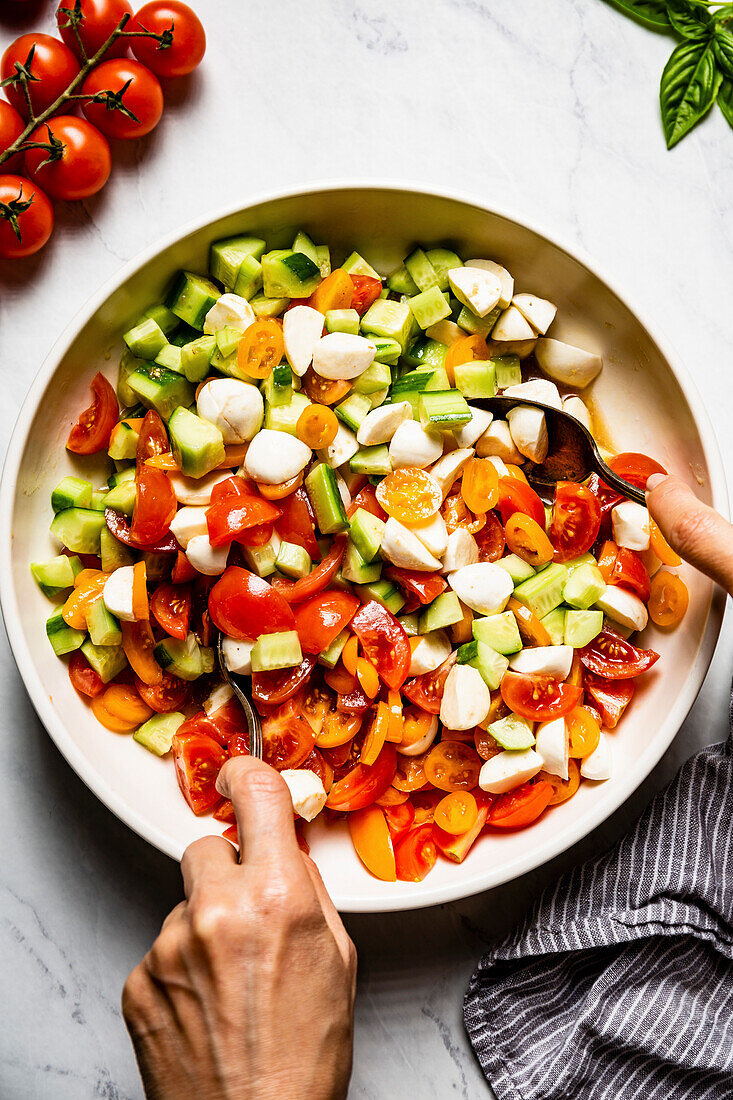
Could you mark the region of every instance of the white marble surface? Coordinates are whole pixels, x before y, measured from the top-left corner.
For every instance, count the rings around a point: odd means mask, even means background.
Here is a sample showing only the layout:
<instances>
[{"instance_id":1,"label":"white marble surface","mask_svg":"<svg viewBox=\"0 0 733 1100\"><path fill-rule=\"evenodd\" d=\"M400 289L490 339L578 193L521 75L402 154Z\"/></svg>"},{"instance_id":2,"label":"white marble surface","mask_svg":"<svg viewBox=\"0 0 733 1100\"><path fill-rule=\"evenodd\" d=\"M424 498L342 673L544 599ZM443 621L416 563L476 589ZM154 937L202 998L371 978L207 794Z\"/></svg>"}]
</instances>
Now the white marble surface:
<instances>
[{"instance_id":1,"label":"white marble surface","mask_svg":"<svg viewBox=\"0 0 733 1100\"><path fill-rule=\"evenodd\" d=\"M202 211L272 187L348 177L404 179L459 188L543 224L584 247L671 337L699 380L727 460L731 460L730 299L733 282L733 135L717 113L671 154L665 151L657 115L657 85L670 42L630 22L601 0L362 0L278 0L248 5L240 0L197 0L210 41L201 73L170 91L164 121L150 138L116 151L114 178L101 197L60 211L53 244L23 268L0 268L0 365L4 389L0 433L3 451L30 380L63 326L101 282L145 245ZM178 869L119 824L85 789L51 744L33 713L3 637L0 661L0 773L4 777L0 811L0 964L3 1010L0 1032L0 1094L29 1100L129 1100L142 1094L117 1003L124 977L152 940L165 913L181 896ZM461 904L404 916L349 918L361 959L352 1099L392 1100L416 1085L423 1100L488 1094L461 1027L461 998L485 938L511 928L543 884L582 855L599 851L632 822L653 793L697 746L725 736L733 635L728 622L706 684L680 735L650 780L605 827L551 865L512 885ZM52 4L0 2L0 50L24 27L19 11L38 11L35 25L50 29Z\"/></svg>"}]
</instances>

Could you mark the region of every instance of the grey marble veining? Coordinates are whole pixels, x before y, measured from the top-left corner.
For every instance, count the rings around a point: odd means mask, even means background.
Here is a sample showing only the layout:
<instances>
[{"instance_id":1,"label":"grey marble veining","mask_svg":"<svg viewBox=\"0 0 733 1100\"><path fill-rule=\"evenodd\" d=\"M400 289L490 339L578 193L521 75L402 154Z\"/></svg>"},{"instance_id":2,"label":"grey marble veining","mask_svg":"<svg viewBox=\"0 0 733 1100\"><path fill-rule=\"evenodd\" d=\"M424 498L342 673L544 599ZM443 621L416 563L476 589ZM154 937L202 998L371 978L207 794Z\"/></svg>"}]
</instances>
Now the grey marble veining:
<instances>
[{"instance_id":1,"label":"grey marble veining","mask_svg":"<svg viewBox=\"0 0 733 1100\"><path fill-rule=\"evenodd\" d=\"M60 210L53 244L19 270L0 266L0 365L4 388L0 433L3 452L30 380L64 325L100 283L145 245L201 212L272 187L348 177L403 179L464 190L537 221L586 249L670 337L697 377L728 461L732 456L729 320L733 267L733 135L717 112L671 154L665 151L657 114L658 81L671 42L627 20L602 0L323 0L244 4L239 0L197 0L210 44L200 73L167 89L164 121L148 139L116 149L113 179L100 197ZM116 821L81 784L49 740L27 700L3 636L0 663L0 771L2 775L0 882L0 1096L9 1100L140 1100L141 1089L119 1010L121 984L180 895L179 870ZM597 832L558 860L513 884L460 904L410 914L347 919L361 958L352 1100L393 1100L417 1085L421 1100L488 1096L463 1032L460 1003L469 974L487 939L512 927L544 884L577 859L600 851L628 827L652 795L697 746L724 738L733 641L728 622L710 673L691 715L664 760L636 795ZM24 27L10 0L0 1L0 50ZM51 30L51 3L45 4L34 25Z\"/></svg>"}]
</instances>

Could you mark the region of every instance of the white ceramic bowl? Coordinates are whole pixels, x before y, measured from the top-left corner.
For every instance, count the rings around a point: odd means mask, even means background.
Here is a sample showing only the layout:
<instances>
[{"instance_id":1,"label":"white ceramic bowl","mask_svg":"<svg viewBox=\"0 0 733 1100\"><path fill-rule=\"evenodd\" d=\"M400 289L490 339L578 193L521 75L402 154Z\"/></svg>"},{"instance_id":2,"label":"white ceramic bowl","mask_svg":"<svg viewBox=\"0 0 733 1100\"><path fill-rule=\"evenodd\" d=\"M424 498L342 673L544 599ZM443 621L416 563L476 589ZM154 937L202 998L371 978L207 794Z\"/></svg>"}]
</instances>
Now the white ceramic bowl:
<instances>
[{"instance_id":1,"label":"white ceramic bowl","mask_svg":"<svg viewBox=\"0 0 733 1100\"><path fill-rule=\"evenodd\" d=\"M89 476L89 462L78 463L64 448L70 425L87 401L90 378L98 368L114 379L124 329L152 302L157 301L177 268L206 271L209 242L240 231L265 236L270 247L288 246L298 226L330 245L336 261L355 247L384 273L396 266L415 243L448 243L464 256L496 257L514 273L517 287L550 298L559 308L552 335L601 351L606 365L592 392L616 449L646 451L689 481L703 499L726 511L724 474L712 428L688 374L674 354L590 265L535 229L463 198L426 193L406 186L330 186L277 195L196 222L123 267L70 323L36 377L21 411L6 458L0 496L0 592L7 631L20 672L37 711L60 750L85 783L120 818L159 849L178 859L189 842L211 830L211 818L195 819L179 794L171 761L157 759L132 742L99 726L69 684L66 663L56 659L45 637L44 622L51 607L30 576L28 563L58 552L48 532L51 488L67 472ZM528 831L482 839L460 867L441 860L423 884L385 883L372 878L359 863L343 827L311 827L312 851L337 906L344 911L379 911L408 909L461 898L515 878L563 851L604 820L636 789L669 746L696 697L711 658L722 617L722 604L706 580L688 571L691 603L683 628L666 635L650 627L644 641L660 650L663 658L646 678L619 730L612 734L615 768L613 780L601 785L583 784L575 799L549 813Z\"/></svg>"}]
</instances>

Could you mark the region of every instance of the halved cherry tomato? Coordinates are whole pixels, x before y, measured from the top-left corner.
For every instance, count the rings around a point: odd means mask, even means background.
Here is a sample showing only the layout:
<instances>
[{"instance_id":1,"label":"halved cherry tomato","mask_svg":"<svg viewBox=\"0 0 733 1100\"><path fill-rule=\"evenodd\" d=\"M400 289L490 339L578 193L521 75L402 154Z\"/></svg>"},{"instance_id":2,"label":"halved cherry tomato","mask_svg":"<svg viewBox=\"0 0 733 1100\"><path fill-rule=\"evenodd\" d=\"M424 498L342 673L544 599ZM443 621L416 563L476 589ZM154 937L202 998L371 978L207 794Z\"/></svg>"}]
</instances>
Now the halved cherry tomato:
<instances>
[{"instance_id":1,"label":"halved cherry tomato","mask_svg":"<svg viewBox=\"0 0 733 1100\"><path fill-rule=\"evenodd\" d=\"M213 547L224 546L244 535L252 528L260 525L273 523L280 517L280 508L271 502L253 494L240 497L231 497L210 505L206 512L206 520L209 539Z\"/></svg>"},{"instance_id":2,"label":"halved cherry tomato","mask_svg":"<svg viewBox=\"0 0 733 1100\"><path fill-rule=\"evenodd\" d=\"M334 769L321 752L315 747L307 758L301 765L302 769L312 771L320 777L327 794L329 792L334 780Z\"/></svg>"},{"instance_id":3,"label":"halved cherry tomato","mask_svg":"<svg viewBox=\"0 0 733 1100\"><path fill-rule=\"evenodd\" d=\"M451 492L444 500L440 510L449 533L459 528L463 528L474 536L483 529L487 522L487 516L492 513L482 513L475 515L470 510L460 494Z\"/></svg>"},{"instance_id":4,"label":"halved cherry tomato","mask_svg":"<svg viewBox=\"0 0 733 1100\"><path fill-rule=\"evenodd\" d=\"M603 725L609 728L615 728L633 696L635 689L635 685L632 679L620 680L613 680L586 672L584 679L584 690L590 697L600 713Z\"/></svg>"},{"instance_id":5,"label":"halved cherry tomato","mask_svg":"<svg viewBox=\"0 0 733 1100\"><path fill-rule=\"evenodd\" d=\"M351 388L350 383L342 379L334 380L327 379L317 374L310 365L303 377L303 387L308 398L314 402L330 406L337 404L348 394Z\"/></svg>"},{"instance_id":6,"label":"halved cherry tomato","mask_svg":"<svg viewBox=\"0 0 733 1100\"><path fill-rule=\"evenodd\" d=\"M337 710L336 699L332 693L324 689L315 687L309 690L302 705L302 715L314 731L316 745L321 749L334 749L351 742L361 728L362 716L345 714Z\"/></svg>"},{"instance_id":7,"label":"halved cherry tomato","mask_svg":"<svg viewBox=\"0 0 733 1100\"><path fill-rule=\"evenodd\" d=\"M315 667L316 659L314 655L307 655L297 667L261 672L252 672L251 685L252 696L255 702L271 706L285 702L294 696L308 681Z\"/></svg>"},{"instance_id":8,"label":"halved cherry tomato","mask_svg":"<svg viewBox=\"0 0 733 1100\"><path fill-rule=\"evenodd\" d=\"M331 788L326 805L331 809L341 811L350 811L360 809L371 804L386 791L393 779L397 764L397 755L393 744L385 744L375 763L371 766L359 763Z\"/></svg>"},{"instance_id":9,"label":"halved cherry tomato","mask_svg":"<svg viewBox=\"0 0 733 1100\"><path fill-rule=\"evenodd\" d=\"M462 619L448 627L450 638L454 645L462 645L472 640L473 636L473 625L474 615L473 610L461 603Z\"/></svg>"},{"instance_id":10,"label":"halved cherry tomato","mask_svg":"<svg viewBox=\"0 0 733 1100\"><path fill-rule=\"evenodd\" d=\"M426 738L433 728L437 729L436 716L414 704L403 708L402 735L399 743L402 749L409 748Z\"/></svg>"},{"instance_id":11,"label":"halved cherry tomato","mask_svg":"<svg viewBox=\"0 0 733 1100\"><path fill-rule=\"evenodd\" d=\"M474 824L462 834L454 835L442 829L434 823L434 839L442 855L453 862L460 863L464 860L486 824L490 808L494 799L480 790L473 794L477 804L477 815Z\"/></svg>"},{"instance_id":12,"label":"halved cherry tomato","mask_svg":"<svg viewBox=\"0 0 733 1100\"><path fill-rule=\"evenodd\" d=\"M229 824L236 824L236 816L232 801L228 799L223 799L214 811L212 816L215 820Z\"/></svg>"},{"instance_id":13,"label":"halved cherry tomato","mask_svg":"<svg viewBox=\"0 0 733 1100\"><path fill-rule=\"evenodd\" d=\"M411 794L426 787L428 782L425 775L424 766L427 753L414 756L407 756L400 754L397 758L397 766L391 785L400 792L407 792Z\"/></svg>"},{"instance_id":14,"label":"halved cherry tomato","mask_svg":"<svg viewBox=\"0 0 733 1100\"><path fill-rule=\"evenodd\" d=\"M139 431L136 453L136 462L139 467L150 459L170 452L170 442L162 419L156 410L148 410Z\"/></svg>"},{"instance_id":15,"label":"halved cherry tomato","mask_svg":"<svg viewBox=\"0 0 733 1100\"><path fill-rule=\"evenodd\" d=\"M302 697L298 695L289 699L262 719L263 745L263 759L278 770L298 768L313 750L315 743L315 735L311 726L301 715Z\"/></svg>"},{"instance_id":16,"label":"halved cherry tomato","mask_svg":"<svg viewBox=\"0 0 733 1100\"><path fill-rule=\"evenodd\" d=\"M535 614L517 599L510 597L505 609L512 611L515 617L521 638L524 644L532 646L546 646L552 644L552 640L546 628Z\"/></svg>"},{"instance_id":17,"label":"halved cherry tomato","mask_svg":"<svg viewBox=\"0 0 733 1100\"><path fill-rule=\"evenodd\" d=\"M505 546L505 536L503 527L494 511L489 511L486 516L486 522L480 531L473 534L478 546L480 562L493 562L498 560L502 557Z\"/></svg>"},{"instance_id":18,"label":"halved cherry tomato","mask_svg":"<svg viewBox=\"0 0 733 1100\"><path fill-rule=\"evenodd\" d=\"M608 519L608 525L610 530L610 512L616 505L625 499L621 494L601 480L596 473L592 473L587 482L587 487L596 497L600 506L604 525Z\"/></svg>"},{"instance_id":19,"label":"halved cherry tomato","mask_svg":"<svg viewBox=\"0 0 733 1100\"><path fill-rule=\"evenodd\" d=\"M111 730L122 732L132 730L147 720L152 715L152 710L141 698L135 688L124 684L114 683L109 685L103 695L96 698L94 703L99 705L97 709L93 706L95 715L101 723Z\"/></svg>"},{"instance_id":20,"label":"halved cherry tomato","mask_svg":"<svg viewBox=\"0 0 733 1100\"><path fill-rule=\"evenodd\" d=\"M396 842L411 828L415 818L415 810L406 792L398 792L389 787L378 803L381 804L392 840ZM402 798L402 802L384 804L384 798L389 796L390 791Z\"/></svg>"},{"instance_id":21,"label":"halved cherry tomato","mask_svg":"<svg viewBox=\"0 0 733 1100\"><path fill-rule=\"evenodd\" d=\"M596 496L585 486L571 482L557 482L552 517L549 534L550 540L555 548L555 560L559 562L567 561L589 550L598 537L601 524L601 510Z\"/></svg>"},{"instance_id":22,"label":"halved cherry tomato","mask_svg":"<svg viewBox=\"0 0 733 1100\"><path fill-rule=\"evenodd\" d=\"M181 735L189 733L203 733L217 741L223 747L230 746L235 738L248 739L246 718L240 705L236 699L232 698L225 704L209 714L202 710L195 714L179 727L177 733Z\"/></svg>"},{"instance_id":23,"label":"halved cherry tomato","mask_svg":"<svg viewBox=\"0 0 733 1100\"><path fill-rule=\"evenodd\" d=\"M147 460L147 464L157 469L167 472L180 472L180 465L172 453L165 453L154 457Z\"/></svg>"},{"instance_id":24,"label":"halved cherry tomato","mask_svg":"<svg viewBox=\"0 0 733 1100\"><path fill-rule=\"evenodd\" d=\"M213 622L223 633L238 639L254 641L263 633L285 632L295 628L295 620L291 607L278 590L256 575L240 567L229 566L209 592L208 607Z\"/></svg>"},{"instance_id":25,"label":"halved cherry tomato","mask_svg":"<svg viewBox=\"0 0 733 1100\"><path fill-rule=\"evenodd\" d=\"M607 584L611 583L613 572L619 549L616 543L611 540L605 540L597 557L598 568Z\"/></svg>"},{"instance_id":26,"label":"halved cherry tomato","mask_svg":"<svg viewBox=\"0 0 733 1100\"><path fill-rule=\"evenodd\" d=\"M402 626L390 612L375 600L371 600L360 608L351 620L351 628L358 637L366 657L376 668L382 681L395 691L402 687L407 675L411 661L411 652L407 635Z\"/></svg>"},{"instance_id":27,"label":"halved cherry tomato","mask_svg":"<svg viewBox=\"0 0 733 1100\"><path fill-rule=\"evenodd\" d=\"M262 318L252 323L246 330L237 347L237 363L240 371L253 378L268 378L274 367L279 364L284 354L283 322L275 318Z\"/></svg>"},{"instance_id":28,"label":"halved cherry tomato","mask_svg":"<svg viewBox=\"0 0 733 1100\"><path fill-rule=\"evenodd\" d=\"M424 768L426 779L441 791L473 790L477 785L482 762L473 745L461 741L442 740L429 750L425 759Z\"/></svg>"},{"instance_id":29,"label":"halved cherry tomato","mask_svg":"<svg viewBox=\"0 0 733 1100\"><path fill-rule=\"evenodd\" d=\"M197 571L191 564L183 551L178 550L176 557L176 561L173 567L171 578L172 584L182 584L194 579L199 575Z\"/></svg>"},{"instance_id":30,"label":"halved cherry tomato","mask_svg":"<svg viewBox=\"0 0 733 1100\"><path fill-rule=\"evenodd\" d=\"M62 608L62 618L67 625L77 630L87 630L87 618L94 603L101 598L104 586L110 574L94 570L84 570L88 575L81 579L82 574L76 579L74 589L67 599Z\"/></svg>"},{"instance_id":31,"label":"halved cherry tomato","mask_svg":"<svg viewBox=\"0 0 733 1100\"><path fill-rule=\"evenodd\" d=\"M159 684L163 678L163 671L153 655L155 642L148 620L131 622L121 621L122 643L125 654L133 670L140 679L147 684L154 685Z\"/></svg>"},{"instance_id":32,"label":"halved cherry tomato","mask_svg":"<svg viewBox=\"0 0 733 1100\"><path fill-rule=\"evenodd\" d=\"M600 727L588 708L577 706L565 718L570 756L577 759L585 758L597 748L600 737Z\"/></svg>"},{"instance_id":33,"label":"halved cherry tomato","mask_svg":"<svg viewBox=\"0 0 733 1100\"><path fill-rule=\"evenodd\" d=\"M681 566L681 558L667 542L664 536L655 521L650 517L650 548L663 564L675 568Z\"/></svg>"},{"instance_id":34,"label":"halved cherry tomato","mask_svg":"<svg viewBox=\"0 0 733 1100\"><path fill-rule=\"evenodd\" d=\"M187 637L191 617L192 599L190 586L185 584L161 584L151 596L150 609L155 619L164 631L172 637L183 640Z\"/></svg>"},{"instance_id":35,"label":"halved cherry tomato","mask_svg":"<svg viewBox=\"0 0 733 1100\"><path fill-rule=\"evenodd\" d=\"M641 453L631 452L625 452L611 458L608 464L615 473L640 489L645 489L648 480L654 473L667 474L667 470L655 460Z\"/></svg>"},{"instance_id":36,"label":"halved cherry tomato","mask_svg":"<svg viewBox=\"0 0 733 1100\"><path fill-rule=\"evenodd\" d=\"M177 780L182 794L194 814L200 815L214 808L221 801L215 785L220 770L227 759L227 754L217 742L212 738L200 733L191 733L181 734L180 730L174 737L172 746Z\"/></svg>"},{"instance_id":37,"label":"halved cherry tomato","mask_svg":"<svg viewBox=\"0 0 733 1100\"><path fill-rule=\"evenodd\" d=\"M338 421L333 410L326 405L310 404L301 412L296 425L296 434L300 440L313 450L322 449L329 446L335 438L338 430Z\"/></svg>"},{"instance_id":38,"label":"halved cherry tomato","mask_svg":"<svg viewBox=\"0 0 733 1100\"><path fill-rule=\"evenodd\" d=\"M350 278L353 286L353 294L350 308L355 309L361 317L367 310L380 296L382 292L382 285L381 280L365 275L350 274Z\"/></svg>"},{"instance_id":39,"label":"halved cherry tomato","mask_svg":"<svg viewBox=\"0 0 733 1100\"><path fill-rule=\"evenodd\" d=\"M306 576L296 581L290 581L283 578L276 578L272 587L290 604L302 602L326 588L338 571L340 567L346 548L346 536L337 536L334 541L328 553L321 563Z\"/></svg>"},{"instance_id":40,"label":"halved cherry tomato","mask_svg":"<svg viewBox=\"0 0 733 1100\"><path fill-rule=\"evenodd\" d=\"M512 712L531 721L546 721L564 716L578 704L582 695L582 689L576 686L561 682L547 675L530 675L512 672L507 672L502 679L500 687L502 698Z\"/></svg>"},{"instance_id":41,"label":"halved cherry tomato","mask_svg":"<svg viewBox=\"0 0 733 1100\"><path fill-rule=\"evenodd\" d=\"M281 513L275 524L275 529L283 541L293 543L302 547L307 551L312 560L319 560L321 555L315 535L315 524L311 512L307 495L302 488L298 488L278 505Z\"/></svg>"},{"instance_id":42,"label":"halved cherry tomato","mask_svg":"<svg viewBox=\"0 0 733 1100\"><path fill-rule=\"evenodd\" d=\"M499 479L497 469L488 459L476 458L470 458L463 468L461 482L461 495L468 508L476 514L483 514L494 508L498 502L499 490Z\"/></svg>"},{"instance_id":43,"label":"halved cherry tomato","mask_svg":"<svg viewBox=\"0 0 733 1100\"><path fill-rule=\"evenodd\" d=\"M164 713L179 710L188 702L191 692L191 687L189 683L167 672L163 672L163 676L161 682L155 685L148 685L137 676L136 681L137 691L144 702L155 712Z\"/></svg>"},{"instance_id":44,"label":"halved cherry tomato","mask_svg":"<svg viewBox=\"0 0 733 1100\"><path fill-rule=\"evenodd\" d=\"M339 693L347 693L356 689L357 684L355 674L348 671L342 662L338 662L336 666L332 669L328 669L324 674L325 682L335 691Z\"/></svg>"},{"instance_id":45,"label":"halved cherry tomato","mask_svg":"<svg viewBox=\"0 0 733 1100\"><path fill-rule=\"evenodd\" d=\"M395 849L395 861L397 878L401 881L417 882L422 881L434 866L437 860L437 852L432 823L427 823L411 830L400 840Z\"/></svg>"},{"instance_id":46,"label":"halved cherry tomato","mask_svg":"<svg viewBox=\"0 0 733 1100\"><path fill-rule=\"evenodd\" d=\"M489 360L490 354L486 342L480 335L466 335L458 338L450 345L446 354L444 364L451 386L455 386L455 367L468 362Z\"/></svg>"},{"instance_id":47,"label":"halved cherry tomato","mask_svg":"<svg viewBox=\"0 0 733 1100\"><path fill-rule=\"evenodd\" d=\"M385 743L390 721L390 711L385 702L379 702L361 748L360 759L363 764L374 765Z\"/></svg>"},{"instance_id":48,"label":"halved cherry tomato","mask_svg":"<svg viewBox=\"0 0 733 1100\"><path fill-rule=\"evenodd\" d=\"M523 513L516 513L507 520L505 531L506 544L509 550L536 569L540 569L553 559L554 549L542 526Z\"/></svg>"},{"instance_id":49,"label":"halved cherry tomato","mask_svg":"<svg viewBox=\"0 0 733 1100\"><path fill-rule=\"evenodd\" d=\"M135 620L148 620L150 616L150 609L147 588L147 566L144 559L134 563L133 570L132 601L132 612Z\"/></svg>"},{"instance_id":50,"label":"halved cherry tomato","mask_svg":"<svg viewBox=\"0 0 733 1100\"><path fill-rule=\"evenodd\" d=\"M544 528L545 522L545 514L544 507L540 498L528 484L515 478L505 476L499 479L499 490L498 507L504 526L514 513L520 512L532 518L540 527Z\"/></svg>"},{"instance_id":51,"label":"halved cherry tomato","mask_svg":"<svg viewBox=\"0 0 733 1100\"><path fill-rule=\"evenodd\" d=\"M339 693L337 697L337 710L344 713L354 715L363 715L370 706L372 701L365 693L360 686L356 686L346 693Z\"/></svg>"},{"instance_id":52,"label":"halved cherry tomato","mask_svg":"<svg viewBox=\"0 0 733 1100\"><path fill-rule=\"evenodd\" d=\"M623 547L618 549L611 573L611 579L607 583L623 587L635 593L644 603L649 599L650 591L650 578L646 568L639 554L632 550Z\"/></svg>"},{"instance_id":53,"label":"halved cherry tomato","mask_svg":"<svg viewBox=\"0 0 733 1100\"><path fill-rule=\"evenodd\" d=\"M370 483L366 483L359 491L353 499L351 504L347 511L347 515L350 519L358 509L362 508L378 518L384 521L388 518L386 513L377 499L376 494L376 487Z\"/></svg>"},{"instance_id":54,"label":"halved cherry tomato","mask_svg":"<svg viewBox=\"0 0 733 1100\"><path fill-rule=\"evenodd\" d=\"M78 650L72 653L69 663L69 677L72 685L76 691L86 697L93 698L102 694L107 687L96 671L91 668L83 654Z\"/></svg>"},{"instance_id":55,"label":"halved cherry tomato","mask_svg":"<svg viewBox=\"0 0 733 1100\"><path fill-rule=\"evenodd\" d=\"M611 680L619 680L632 678L650 669L659 658L659 654L650 649L639 649L621 637L608 631L603 631L590 644L579 651L582 664L592 672Z\"/></svg>"},{"instance_id":56,"label":"halved cherry tomato","mask_svg":"<svg viewBox=\"0 0 733 1100\"><path fill-rule=\"evenodd\" d=\"M121 513L108 508L105 511L105 523L112 534L124 545L140 549L131 537L131 529L126 517ZM147 552L158 554L177 554L180 549L178 542L170 532L153 545L143 547Z\"/></svg>"},{"instance_id":57,"label":"halved cherry tomato","mask_svg":"<svg viewBox=\"0 0 733 1100\"><path fill-rule=\"evenodd\" d=\"M409 800L409 793L398 790L393 786L390 786L375 802L384 808L389 808L402 805Z\"/></svg>"},{"instance_id":58,"label":"halved cherry tomato","mask_svg":"<svg viewBox=\"0 0 733 1100\"><path fill-rule=\"evenodd\" d=\"M432 714L439 714L445 683L449 672L456 660L456 654L452 653L441 666L433 672L422 674L406 682L402 690L404 695L419 707Z\"/></svg>"},{"instance_id":59,"label":"halved cherry tomato","mask_svg":"<svg viewBox=\"0 0 733 1100\"><path fill-rule=\"evenodd\" d=\"M91 383L93 403L82 412L72 428L67 441L67 449L77 454L93 454L107 449L111 433L117 421L119 410L116 394L110 382L98 371Z\"/></svg>"},{"instance_id":60,"label":"halved cherry tomato","mask_svg":"<svg viewBox=\"0 0 733 1100\"><path fill-rule=\"evenodd\" d=\"M405 467L394 471L382 479L376 489L376 498L387 514L401 522L415 523L428 519L438 511L442 502L442 493L438 484L426 471L415 467Z\"/></svg>"},{"instance_id":61,"label":"halved cherry tomato","mask_svg":"<svg viewBox=\"0 0 733 1100\"><path fill-rule=\"evenodd\" d=\"M396 880L395 857L392 840L384 812L380 807L373 804L349 814L348 825L351 839L358 856L370 872L379 879L392 882Z\"/></svg>"},{"instance_id":62,"label":"halved cherry tomato","mask_svg":"<svg viewBox=\"0 0 733 1100\"><path fill-rule=\"evenodd\" d=\"M665 570L660 570L651 581L650 594L648 608L650 617L655 624L661 627L669 627L677 625L685 615L689 604L689 592L684 582L680 577Z\"/></svg>"},{"instance_id":63,"label":"halved cherry tomato","mask_svg":"<svg viewBox=\"0 0 733 1100\"><path fill-rule=\"evenodd\" d=\"M172 520L177 510L177 499L167 474L146 464L138 467L135 479L137 491L130 528L130 536L134 544L140 548L147 549L152 547L167 535Z\"/></svg>"},{"instance_id":64,"label":"halved cherry tomato","mask_svg":"<svg viewBox=\"0 0 733 1100\"><path fill-rule=\"evenodd\" d=\"M580 769L576 760L569 758L568 763L568 779L564 781L561 777L543 771L538 774L538 780L549 782L553 789L553 793L547 806L554 806L569 800L576 794L580 784Z\"/></svg>"},{"instance_id":65,"label":"halved cherry tomato","mask_svg":"<svg viewBox=\"0 0 733 1100\"><path fill-rule=\"evenodd\" d=\"M474 731L474 743L477 751L482 760L488 760L499 754L503 750L494 737L485 729L478 725ZM508 709L502 700L504 711L508 714Z\"/></svg>"},{"instance_id":66,"label":"halved cherry tomato","mask_svg":"<svg viewBox=\"0 0 733 1100\"><path fill-rule=\"evenodd\" d=\"M410 593L416 596L421 605L430 604L445 591L447 584L446 580L438 573L428 573L415 570L410 570L392 566L386 570L385 575L390 579L395 581L406 593Z\"/></svg>"},{"instance_id":67,"label":"halved cherry tomato","mask_svg":"<svg viewBox=\"0 0 733 1100\"><path fill-rule=\"evenodd\" d=\"M354 284L350 275L341 268L336 268L322 281L307 301L307 304L325 315L330 310L350 309L354 293Z\"/></svg>"},{"instance_id":68,"label":"halved cherry tomato","mask_svg":"<svg viewBox=\"0 0 733 1100\"><path fill-rule=\"evenodd\" d=\"M548 782L540 781L535 783L527 783L498 797L494 802L488 816L488 823L495 827L507 829L521 829L532 823L542 814L549 804L554 794L553 786Z\"/></svg>"},{"instance_id":69,"label":"halved cherry tomato","mask_svg":"<svg viewBox=\"0 0 733 1100\"><path fill-rule=\"evenodd\" d=\"M478 809L476 798L467 790L453 791L440 800L434 811L434 823L444 831L454 835L458 835L467 831L475 825L478 815Z\"/></svg>"}]
</instances>

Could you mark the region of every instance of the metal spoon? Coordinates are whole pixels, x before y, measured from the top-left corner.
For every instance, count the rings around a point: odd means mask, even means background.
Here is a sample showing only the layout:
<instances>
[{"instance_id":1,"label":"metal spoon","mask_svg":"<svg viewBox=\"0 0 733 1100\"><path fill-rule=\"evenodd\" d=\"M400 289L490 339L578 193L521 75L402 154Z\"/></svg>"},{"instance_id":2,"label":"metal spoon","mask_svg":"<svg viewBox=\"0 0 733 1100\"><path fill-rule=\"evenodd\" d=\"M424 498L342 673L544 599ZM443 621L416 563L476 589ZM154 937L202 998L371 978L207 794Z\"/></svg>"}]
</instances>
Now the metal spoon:
<instances>
[{"instance_id":1,"label":"metal spoon","mask_svg":"<svg viewBox=\"0 0 733 1100\"><path fill-rule=\"evenodd\" d=\"M552 493L557 481L583 482L593 471L608 485L629 499L642 505L646 504L644 492L616 474L602 458L594 439L582 423L568 413L536 401L519 398L498 396L493 398L473 399L471 403L503 418L515 407L526 405L541 409L545 415L549 439L548 455L541 464L526 462L523 469L529 481L539 489Z\"/></svg>"},{"instance_id":2,"label":"metal spoon","mask_svg":"<svg viewBox=\"0 0 733 1100\"><path fill-rule=\"evenodd\" d=\"M259 759L263 759L263 742L261 721L259 715L253 705L246 689L242 685L245 679L233 673L227 668L222 645L222 634L219 632L217 642L217 653L220 670L225 682L231 686L244 711L248 728L250 754Z\"/></svg>"}]
</instances>

